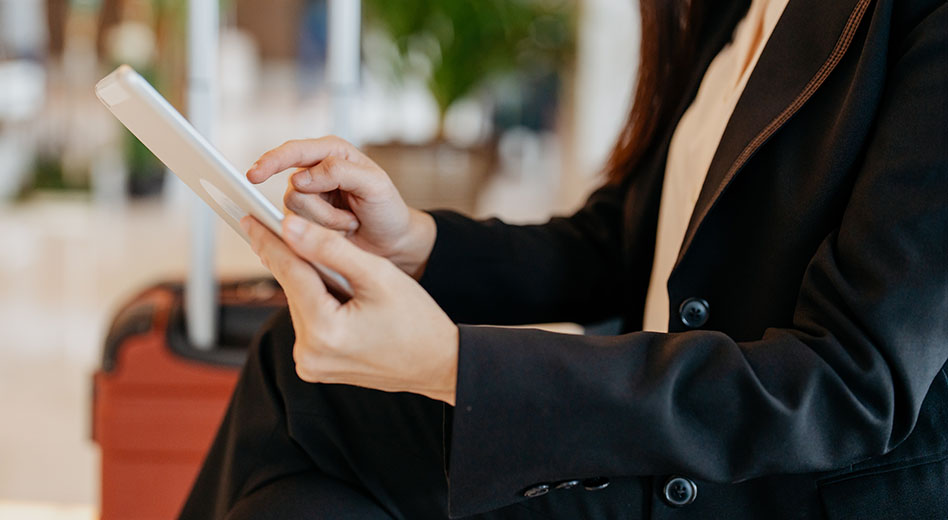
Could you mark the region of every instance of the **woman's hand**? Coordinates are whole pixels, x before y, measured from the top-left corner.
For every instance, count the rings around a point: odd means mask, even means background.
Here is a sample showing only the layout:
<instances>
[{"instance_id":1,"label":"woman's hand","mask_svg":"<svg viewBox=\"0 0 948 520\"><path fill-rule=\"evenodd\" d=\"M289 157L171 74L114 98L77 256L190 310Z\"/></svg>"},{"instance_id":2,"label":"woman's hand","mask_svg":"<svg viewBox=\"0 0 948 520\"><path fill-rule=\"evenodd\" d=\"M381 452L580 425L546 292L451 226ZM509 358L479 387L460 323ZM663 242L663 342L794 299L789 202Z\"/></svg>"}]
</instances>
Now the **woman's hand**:
<instances>
[{"instance_id":1,"label":"woman's hand","mask_svg":"<svg viewBox=\"0 0 948 520\"><path fill-rule=\"evenodd\" d=\"M393 392L403 391L421 394L453 405L455 400L458 354L458 328L421 287L387 260L356 247L338 233L291 214L283 222L283 241L250 216L240 222L250 237L254 250L285 290L296 336L293 353L299 378L309 382L340 383ZM355 295L343 304L330 294L309 262L322 265L343 275L351 284Z\"/></svg>"},{"instance_id":2,"label":"woman's hand","mask_svg":"<svg viewBox=\"0 0 948 520\"><path fill-rule=\"evenodd\" d=\"M252 183L260 183L277 173L292 167L300 168L291 178L283 201L288 209L327 228L346 232L350 240L363 249L389 259L405 272L417 279L421 276L434 244L436 228L433 218L428 214L407 206L388 176L382 169L351 144L337 137L330 136L317 139L290 141L264 154L246 174Z\"/></svg>"}]
</instances>

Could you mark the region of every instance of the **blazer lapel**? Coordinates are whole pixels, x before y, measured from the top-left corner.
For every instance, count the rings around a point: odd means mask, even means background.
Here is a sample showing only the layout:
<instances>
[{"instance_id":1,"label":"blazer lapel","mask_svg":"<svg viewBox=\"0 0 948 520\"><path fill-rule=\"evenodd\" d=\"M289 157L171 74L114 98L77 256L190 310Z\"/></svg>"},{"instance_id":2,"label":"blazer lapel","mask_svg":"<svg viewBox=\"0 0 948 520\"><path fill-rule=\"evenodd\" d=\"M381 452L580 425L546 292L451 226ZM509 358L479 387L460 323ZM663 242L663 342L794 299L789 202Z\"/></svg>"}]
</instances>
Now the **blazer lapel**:
<instances>
[{"instance_id":1,"label":"blazer lapel","mask_svg":"<svg viewBox=\"0 0 948 520\"><path fill-rule=\"evenodd\" d=\"M729 121L711 164L688 226L676 264L681 262L705 218L730 183L748 160L815 92L844 55L871 0L790 0L765 47Z\"/></svg>"}]
</instances>

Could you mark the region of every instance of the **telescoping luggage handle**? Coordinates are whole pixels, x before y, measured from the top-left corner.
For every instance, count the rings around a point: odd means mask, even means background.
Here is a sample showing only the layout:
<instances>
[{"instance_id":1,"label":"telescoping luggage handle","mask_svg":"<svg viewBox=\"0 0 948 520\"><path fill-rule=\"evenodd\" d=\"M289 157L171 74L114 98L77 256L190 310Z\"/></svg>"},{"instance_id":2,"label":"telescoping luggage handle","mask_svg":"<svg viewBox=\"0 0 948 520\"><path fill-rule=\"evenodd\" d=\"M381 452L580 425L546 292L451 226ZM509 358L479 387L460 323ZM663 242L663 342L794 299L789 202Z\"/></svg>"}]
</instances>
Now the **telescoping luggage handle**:
<instances>
[{"instance_id":1,"label":"telescoping luggage handle","mask_svg":"<svg viewBox=\"0 0 948 520\"><path fill-rule=\"evenodd\" d=\"M217 317L218 291L214 263L214 231L215 217L211 209L195 194L188 192L191 219L189 271L185 291L186 322L189 340L194 347L201 350L210 350L215 346L217 335ZM188 4L188 76L187 81L188 117L195 129L213 143L215 139L214 123L216 119L218 99L217 76L219 29L219 0L190 0Z\"/></svg>"},{"instance_id":2,"label":"telescoping luggage handle","mask_svg":"<svg viewBox=\"0 0 948 520\"><path fill-rule=\"evenodd\" d=\"M361 0L329 0L328 5L327 82L330 90L332 133L356 143L356 136L352 126L352 113L358 91L360 58ZM185 292L186 323L190 342L196 349L207 350L213 349L218 336L217 323L218 288L214 266L214 213L197 196L189 192L191 220L190 253L190 265ZM190 0L188 10L188 117L195 128L213 143L218 102L217 73L219 34L219 0Z\"/></svg>"}]
</instances>

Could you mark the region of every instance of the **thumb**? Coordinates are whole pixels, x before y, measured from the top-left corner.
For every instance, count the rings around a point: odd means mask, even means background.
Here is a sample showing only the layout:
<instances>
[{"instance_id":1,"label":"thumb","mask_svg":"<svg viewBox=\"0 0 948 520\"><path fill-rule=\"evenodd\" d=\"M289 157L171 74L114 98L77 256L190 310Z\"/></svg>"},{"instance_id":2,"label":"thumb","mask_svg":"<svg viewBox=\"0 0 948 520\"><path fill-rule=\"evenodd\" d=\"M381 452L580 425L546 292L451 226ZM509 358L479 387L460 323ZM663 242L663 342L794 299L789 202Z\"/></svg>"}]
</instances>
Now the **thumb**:
<instances>
[{"instance_id":1,"label":"thumb","mask_svg":"<svg viewBox=\"0 0 948 520\"><path fill-rule=\"evenodd\" d=\"M356 246L338 232L326 228L293 214L288 214L283 222L283 234L285 242L300 257L335 271L347 279L355 291L364 290L376 279L384 260Z\"/></svg>"}]
</instances>

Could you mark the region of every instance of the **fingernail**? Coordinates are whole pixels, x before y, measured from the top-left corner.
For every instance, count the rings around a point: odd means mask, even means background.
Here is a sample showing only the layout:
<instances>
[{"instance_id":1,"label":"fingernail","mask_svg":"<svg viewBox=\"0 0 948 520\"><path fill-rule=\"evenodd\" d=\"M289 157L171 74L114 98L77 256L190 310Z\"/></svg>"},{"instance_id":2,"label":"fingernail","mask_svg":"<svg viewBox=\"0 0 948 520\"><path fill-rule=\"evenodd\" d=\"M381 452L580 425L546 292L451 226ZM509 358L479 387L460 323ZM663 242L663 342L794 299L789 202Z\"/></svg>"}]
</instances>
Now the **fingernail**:
<instances>
[{"instance_id":1,"label":"fingernail","mask_svg":"<svg viewBox=\"0 0 948 520\"><path fill-rule=\"evenodd\" d=\"M293 175L293 181L294 185L301 187L307 186L312 180L312 176L308 170L302 170Z\"/></svg>"},{"instance_id":2,"label":"fingernail","mask_svg":"<svg viewBox=\"0 0 948 520\"><path fill-rule=\"evenodd\" d=\"M288 215L286 218L286 231L290 236L291 239L299 239L305 231L307 223L304 219L295 215Z\"/></svg>"},{"instance_id":3,"label":"fingernail","mask_svg":"<svg viewBox=\"0 0 948 520\"><path fill-rule=\"evenodd\" d=\"M353 232L357 230L360 226L359 222L354 220L350 222L347 228L349 232Z\"/></svg>"},{"instance_id":4,"label":"fingernail","mask_svg":"<svg viewBox=\"0 0 948 520\"><path fill-rule=\"evenodd\" d=\"M244 216L246 217L241 218L239 222L240 225L244 232L249 234L250 222L250 217L248 216Z\"/></svg>"}]
</instances>

